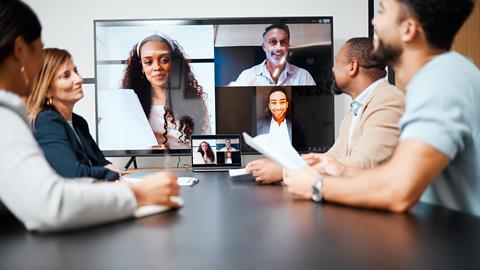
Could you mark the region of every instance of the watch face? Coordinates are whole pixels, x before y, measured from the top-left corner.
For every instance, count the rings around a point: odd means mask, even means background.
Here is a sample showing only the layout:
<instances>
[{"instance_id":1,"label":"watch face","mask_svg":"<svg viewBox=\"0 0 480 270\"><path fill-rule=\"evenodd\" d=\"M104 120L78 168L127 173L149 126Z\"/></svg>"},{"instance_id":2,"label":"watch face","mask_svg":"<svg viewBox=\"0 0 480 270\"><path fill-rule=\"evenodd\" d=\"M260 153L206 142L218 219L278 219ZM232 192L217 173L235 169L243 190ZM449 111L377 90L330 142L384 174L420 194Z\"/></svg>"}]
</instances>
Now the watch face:
<instances>
[{"instance_id":1,"label":"watch face","mask_svg":"<svg viewBox=\"0 0 480 270\"><path fill-rule=\"evenodd\" d=\"M322 187L323 181L322 183L323 177L317 180L316 180L312 186L312 200L316 202L320 202L321 201L323 196L322 195Z\"/></svg>"}]
</instances>

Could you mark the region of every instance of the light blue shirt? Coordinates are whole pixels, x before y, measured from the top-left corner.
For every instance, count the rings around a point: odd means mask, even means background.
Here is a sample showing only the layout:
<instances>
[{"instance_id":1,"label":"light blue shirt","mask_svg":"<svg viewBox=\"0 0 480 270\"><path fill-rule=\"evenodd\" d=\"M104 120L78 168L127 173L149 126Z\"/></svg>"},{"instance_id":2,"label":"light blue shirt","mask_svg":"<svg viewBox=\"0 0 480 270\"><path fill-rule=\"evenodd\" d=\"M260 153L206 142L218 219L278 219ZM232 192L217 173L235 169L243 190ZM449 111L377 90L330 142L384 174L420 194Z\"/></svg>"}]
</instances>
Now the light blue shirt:
<instances>
[{"instance_id":1,"label":"light blue shirt","mask_svg":"<svg viewBox=\"0 0 480 270\"><path fill-rule=\"evenodd\" d=\"M315 85L315 81L308 71L302 68L293 65L287 62L285 68L281 73L276 83L272 78L266 66L266 59L262 63L246 70L242 71L236 81L231 83L231 85L238 86L280 86L303 85Z\"/></svg>"},{"instance_id":2,"label":"light blue shirt","mask_svg":"<svg viewBox=\"0 0 480 270\"><path fill-rule=\"evenodd\" d=\"M364 102L365 102L367 98L384 80L383 78L376 81L371 84L362 92L356 97L352 103L356 102L360 104L360 108L358 110L356 115L352 110L352 117L351 124L349 128L348 147L350 147L352 134L354 129L356 125L357 120L361 117L363 110Z\"/></svg>"},{"instance_id":3,"label":"light blue shirt","mask_svg":"<svg viewBox=\"0 0 480 270\"><path fill-rule=\"evenodd\" d=\"M447 166L423 194L421 200L425 202L433 203L457 210L480 216L480 71L472 62L455 52L449 52L436 57L429 62L418 72L407 86L406 109L404 116L400 120L401 140L418 140L430 145L447 156L451 160Z\"/></svg>"}]
</instances>

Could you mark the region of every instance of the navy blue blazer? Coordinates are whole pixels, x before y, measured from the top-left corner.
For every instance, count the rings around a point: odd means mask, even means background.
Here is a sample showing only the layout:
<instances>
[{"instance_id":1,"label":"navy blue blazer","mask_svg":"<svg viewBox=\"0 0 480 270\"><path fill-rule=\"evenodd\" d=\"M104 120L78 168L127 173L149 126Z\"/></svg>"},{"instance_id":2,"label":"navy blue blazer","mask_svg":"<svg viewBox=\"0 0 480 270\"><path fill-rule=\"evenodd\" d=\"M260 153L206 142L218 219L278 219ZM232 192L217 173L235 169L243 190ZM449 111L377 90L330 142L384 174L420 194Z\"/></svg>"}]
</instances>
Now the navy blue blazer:
<instances>
[{"instance_id":1,"label":"navy blue blazer","mask_svg":"<svg viewBox=\"0 0 480 270\"><path fill-rule=\"evenodd\" d=\"M39 113L35 119L34 124L33 132L36 139L43 151L48 162L57 172L60 175L67 178L88 177L105 180L115 180L119 178L119 174L104 167L105 165L110 164L98 147L96 143L90 135L88 125L85 119L74 113L72 117L72 121L75 131L71 127L65 119L56 111L52 109L48 109Z\"/></svg>"}]
</instances>

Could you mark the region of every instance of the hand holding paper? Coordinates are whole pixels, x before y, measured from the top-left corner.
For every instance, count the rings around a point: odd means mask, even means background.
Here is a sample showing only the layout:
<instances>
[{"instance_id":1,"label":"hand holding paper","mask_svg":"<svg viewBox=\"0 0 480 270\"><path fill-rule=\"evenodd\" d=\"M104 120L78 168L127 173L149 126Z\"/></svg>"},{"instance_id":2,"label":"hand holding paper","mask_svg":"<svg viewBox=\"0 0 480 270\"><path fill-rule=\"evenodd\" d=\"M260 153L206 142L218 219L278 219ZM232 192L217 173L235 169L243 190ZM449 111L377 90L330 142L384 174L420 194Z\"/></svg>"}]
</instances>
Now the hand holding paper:
<instances>
[{"instance_id":1,"label":"hand holding paper","mask_svg":"<svg viewBox=\"0 0 480 270\"><path fill-rule=\"evenodd\" d=\"M259 135L253 138L244 132L243 134L245 142L254 149L267 157L272 160L280 164L284 168L290 170L294 170L302 168L307 166L307 164L290 143L280 139L277 137L266 134Z\"/></svg>"}]
</instances>

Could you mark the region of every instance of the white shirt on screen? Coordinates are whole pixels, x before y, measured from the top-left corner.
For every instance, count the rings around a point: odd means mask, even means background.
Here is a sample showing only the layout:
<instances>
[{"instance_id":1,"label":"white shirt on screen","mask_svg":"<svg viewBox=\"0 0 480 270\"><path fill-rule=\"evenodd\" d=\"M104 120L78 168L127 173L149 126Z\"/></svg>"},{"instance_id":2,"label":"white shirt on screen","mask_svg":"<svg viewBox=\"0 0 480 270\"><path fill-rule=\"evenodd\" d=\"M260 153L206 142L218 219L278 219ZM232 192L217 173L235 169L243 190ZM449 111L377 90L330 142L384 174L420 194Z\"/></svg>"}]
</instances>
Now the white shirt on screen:
<instances>
[{"instance_id":1,"label":"white shirt on screen","mask_svg":"<svg viewBox=\"0 0 480 270\"><path fill-rule=\"evenodd\" d=\"M232 146L228 147L224 146L226 147L221 148L219 151L225 151L223 152L229 151L233 151L231 152L235 151L239 151L237 149Z\"/></svg>"},{"instance_id":2,"label":"white shirt on screen","mask_svg":"<svg viewBox=\"0 0 480 270\"><path fill-rule=\"evenodd\" d=\"M280 75L276 84L270 74L266 66L266 62L265 60L260 64L252 67L241 72L239 76L236 81L231 83L232 86L275 86L273 85L282 86L301 85L312 86L316 85L314 80L310 73L304 69L293 65L287 62L285 68Z\"/></svg>"},{"instance_id":3,"label":"white shirt on screen","mask_svg":"<svg viewBox=\"0 0 480 270\"><path fill-rule=\"evenodd\" d=\"M273 117L272 117L270 125L269 135L272 136L274 136L282 140L284 140L290 144L290 140L287 123L286 119L283 120L280 125L275 121Z\"/></svg>"}]
</instances>

